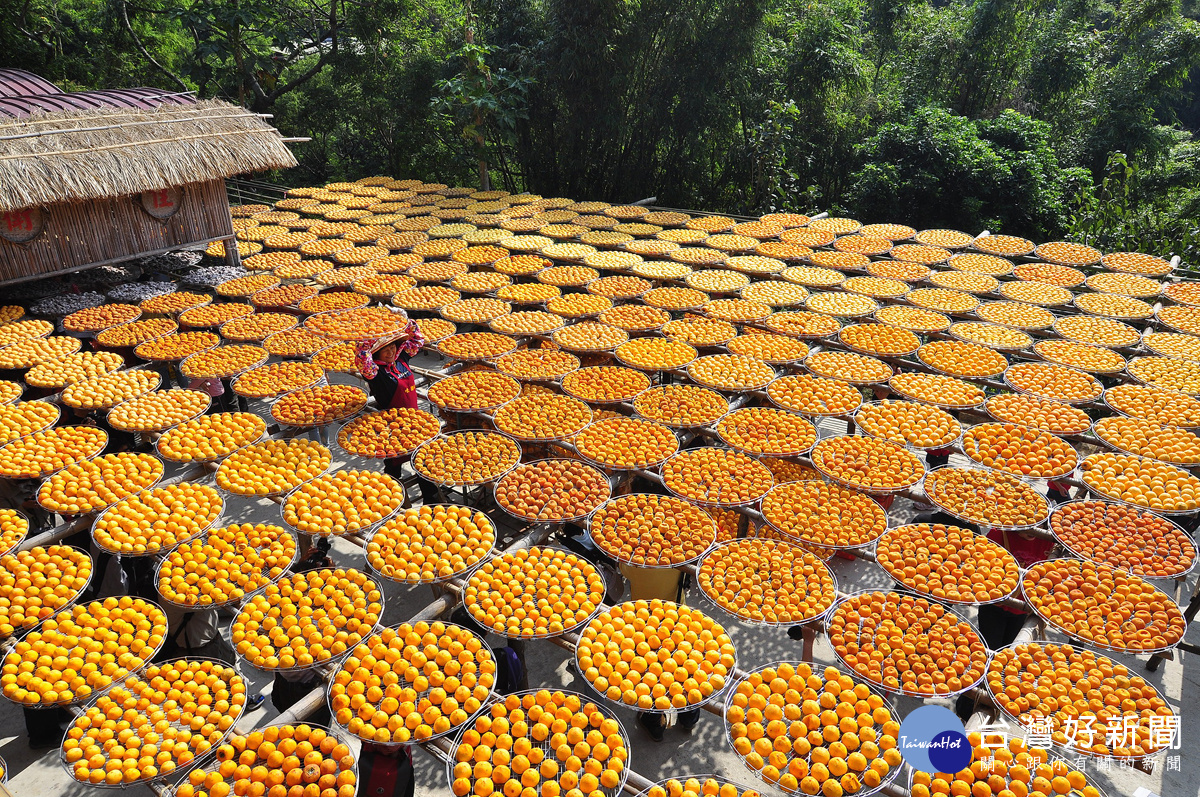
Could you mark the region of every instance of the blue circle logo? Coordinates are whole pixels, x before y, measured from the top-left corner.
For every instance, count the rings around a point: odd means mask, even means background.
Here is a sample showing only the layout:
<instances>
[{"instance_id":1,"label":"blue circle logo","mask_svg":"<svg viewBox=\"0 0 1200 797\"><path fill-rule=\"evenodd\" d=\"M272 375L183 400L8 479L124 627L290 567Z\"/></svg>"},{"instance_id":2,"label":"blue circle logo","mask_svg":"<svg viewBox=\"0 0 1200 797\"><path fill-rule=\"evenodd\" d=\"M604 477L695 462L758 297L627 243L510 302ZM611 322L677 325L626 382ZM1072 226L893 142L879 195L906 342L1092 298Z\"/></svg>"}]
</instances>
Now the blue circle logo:
<instances>
[{"instance_id":1,"label":"blue circle logo","mask_svg":"<svg viewBox=\"0 0 1200 797\"><path fill-rule=\"evenodd\" d=\"M908 714L901 724L899 743L899 749L904 759L916 769L931 774L939 772L954 773L966 768L971 764L973 754L963 724L951 710L938 706L923 706Z\"/></svg>"},{"instance_id":2,"label":"blue circle logo","mask_svg":"<svg viewBox=\"0 0 1200 797\"><path fill-rule=\"evenodd\" d=\"M954 773L966 768L971 762L971 753L966 736L955 730L947 730L936 735L932 741L928 754L932 766L939 772ZM967 752L964 760L963 751Z\"/></svg>"}]
</instances>

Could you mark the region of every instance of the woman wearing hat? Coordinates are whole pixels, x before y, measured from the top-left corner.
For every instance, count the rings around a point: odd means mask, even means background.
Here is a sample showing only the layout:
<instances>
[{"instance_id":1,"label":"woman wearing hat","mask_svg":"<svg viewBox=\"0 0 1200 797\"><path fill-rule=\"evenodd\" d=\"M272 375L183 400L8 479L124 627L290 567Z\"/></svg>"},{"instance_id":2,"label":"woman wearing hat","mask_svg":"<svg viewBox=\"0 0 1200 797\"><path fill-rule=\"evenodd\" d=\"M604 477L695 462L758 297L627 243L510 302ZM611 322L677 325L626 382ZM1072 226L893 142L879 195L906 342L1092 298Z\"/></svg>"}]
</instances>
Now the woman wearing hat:
<instances>
[{"instance_id":1,"label":"woman wearing hat","mask_svg":"<svg viewBox=\"0 0 1200 797\"><path fill-rule=\"evenodd\" d=\"M355 364L366 382L379 410L402 408L418 409L418 399L414 375L408 364L412 356L416 355L425 343L424 337L415 322L409 320L403 330L397 335L375 341L363 341L356 346ZM439 498L436 487L430 482L418 475L417 480L423 503L435 503ZM398 480L402 478L403 458L384 459L384 471Z\"/></svg>"},{"instance_id":2,"label":"woman wearing hat","mask_svg":"<svg viewBox=\"0 0 1200 797\"><path fill-rule=\"evenodd\" d=\"M404 329L395 336L374 341L363 341L358 344L356 350L356 365L359 371L368 382L370 392L380 410L405 407L417 409L417 398L414 375L408 365L411 357L418 353L426 341L415 322L409 320Z\"/></svg>"}]
</instances>

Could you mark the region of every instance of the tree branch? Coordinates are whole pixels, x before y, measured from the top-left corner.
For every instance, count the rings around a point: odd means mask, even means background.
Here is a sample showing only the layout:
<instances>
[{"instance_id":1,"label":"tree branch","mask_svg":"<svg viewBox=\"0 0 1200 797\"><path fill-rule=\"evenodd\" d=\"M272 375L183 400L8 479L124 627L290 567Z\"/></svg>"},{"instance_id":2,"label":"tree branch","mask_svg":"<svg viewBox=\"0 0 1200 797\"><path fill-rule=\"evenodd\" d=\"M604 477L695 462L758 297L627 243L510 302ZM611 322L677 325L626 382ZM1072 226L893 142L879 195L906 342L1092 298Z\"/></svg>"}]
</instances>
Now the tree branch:
<instances>
[{"instance_id":1,"label":"tree branch","mask_svg":"<svg viewBox=\"0 0 1200 797\"><path fill-rule=\"evenodd\" d=\"M318 59L317 63L296 78L273 91L269 95L265 95L266 102L273 102L281 96L307 82L318 74L328 64L328 53L322 52Z\"/></svg>"},{"instance_id":2,"label":"tree branch","mask_svg":"<svg viewBox=\"0 0 1200 797\"><path fill-rule=\"evenodd\" d=\"M176 83L185 92L190 90L186 83L176 75L167 69L153 57L137 35L132 26L127 11L127 5L126 0L122 0L121 5L122 19L126 30L131 37L135 45L145 58L157 69Z\"/></svg>"},{"instance_id":3,"label":"tree branch","mask_svg":"<svg viewBox=\"0 0 1200 797\"><path fill-rule=\"evenodd\" d=\"M233 52L235 63L242 74L244 84L248 85L255 98L255 108L261 110L261 106L268 105L271 101L263 89L256 75L241 53L242 44L240 38L234 42Z\"/></svg>"},{"instance_id":4,"label":"tree branch","mask_svg":"<svg viewBox=\"0 0 1200 797\"><path fill-rule=\"evenodd\" d=\"M338 52L339 46L339 31L336 0L330 0L328 20L330 31L331 45L328 51L322 50L317 62L309 69L291 81L276 89L265 99L272 103L281 96L307 82L318 74ZM321 48L318 41L317 46Z\"/></svg>"},{"instance_id":5,"label":"tree branch","mask_svg":"<svg viewBox=\"0 0 1200 797\"><path fill-rule=\"evenodd\" d=\"M30 41L39 47L48 54L52 53L54 49L53 44L34 32L18 25L14 28Z\"/></svg>"}]
</instances>

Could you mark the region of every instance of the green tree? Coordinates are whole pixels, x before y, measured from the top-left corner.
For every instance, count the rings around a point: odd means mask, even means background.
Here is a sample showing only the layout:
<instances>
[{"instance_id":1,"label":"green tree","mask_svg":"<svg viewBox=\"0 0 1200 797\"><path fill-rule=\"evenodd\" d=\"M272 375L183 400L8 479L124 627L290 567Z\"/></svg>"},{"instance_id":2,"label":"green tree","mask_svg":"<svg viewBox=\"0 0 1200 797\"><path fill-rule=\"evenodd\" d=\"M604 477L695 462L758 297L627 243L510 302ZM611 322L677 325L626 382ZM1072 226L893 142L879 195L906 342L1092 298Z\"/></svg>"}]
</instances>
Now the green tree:
<instances>
[{"instance_id":1,"label":"green tree","mask_svg":"<svg viewBox=\"0 0 1200 797\"><path fill-rule=\"evenodd\" d=\"M784 25L779 34L787 44L778 52L778 91L782 94L781 107L787 110L786 133L776 140L786 153L785 166L793 184L803 189L803 200L819 204L809 207L837 204L848 187L848 181L858 160L857 144L874 129L887 112L886 101L872 90L871 77L876 70L861 50L864 36L863 5L857 0L834 0L828 3L806 5L784 15ZM777 198L778 206L800 201L795 195Z\"/></svg>"},{"instance_id":2,"label":"green tree","mask_svg":"<svg viewBox=\"0 0 1200 797\"><path fill-rule=\"evenodd\" d=\"M668 203L718 196L735 177L727 171L730 153L744 112L738 98L745 85L744 70L753 53L758 26L767 4L761 0L641 0L632 3L609 0L552 0L540 5L527 0L490 7L488 36L506 30L519 36L500 64L534 80L528 93L528 119L518 124L513 161L531 187L543 193L601 197L625 201L655 195Z\"/></svg>"},{"instance_id":3,"label":"green tree","mask_svg":"<svg viewBox=\"0 0 1200 797\"><path fill-rule=\"evenodd\" d=\"M1200 61L1200 25L1179 15L1177 3L1172 0L1144 0L1120 5L1112 17L1110 26L1099 36L1097 58L1089 83L1076 106L1082 113L1074 139L1078 159L1098 174L1103 170L1111 152L1122 151L1136 158L1154 159L1164 157L1171 144L1171 135L1160 125L1174 121L1169 104L1178 98L1188 76Z\"/></svg>"},{"instance_id":4,"label":"green tree","mask_svg":"<svg viewBox=\"0 0 1200 797\"><path fill-rule=\"evenodd\" d=\"M1083 169L1064 169L1055 158L1049 125L1009 110L993 120L976 121L930 106L915 112L904 122L886 124L861 146L864 165L854 176L847 202L852 212L866 219L887 219L920 227L947 227L977 233L985 229L1047 240L1060 234L1076 190L1091 183Z\"/></svg>"},{"instance_id":5,"label":"green tree","mask_svg":"<svg viewBox=\"0 0 1200 797\"><path fill-rule=\"evenodd\" d=\"M1094 190L1081 191L1075 199L1075 209L1068 219L1069 238L1109 251L1139 251L1155 253L1165 257L1177 255L1184 259L1184 267L1195 271L1200 260L1200 145L1181 137L1180 143L1161 167L1148 172L1144 171L1122 153L1113 153L1107 162L1103 178Z\"/></svg>"},{"instance_id":6,"label":"green tree","mask_svg":"<svg viewBox=\"0 0 1200 797\"><path fill-rule=\"evenodd\" d=\"M340 0L197 0L168 8L168 14L190 34L195 44L186 70L202 91L236 96L241 103L259 111L269 110L279 98L307 83L350 51L350 56L376 45L381 26L388 16L399 12L400 6L390 0L363 0L355 4Z\"/></svg>"},{"instance_id":7,"label":"green tree","mask_svg":"<svg viewBox=\"0 0 1200 797\"><path fill-rule=\"evenodd\" d=\"M182 29L152 14L130 8L127 0L62 0L20 0L0 6L0 64L27 69L51 80L67 90L144 85L158 85L175 90L194 89L195 85L176 77L189 45Z\"/></svg>"},{"instance_id":8,"label":"green tree","mask_svg":"<svg viewBox=\"0 0 1200 797\"><path fill-rule=\"evenodd\" d=\"M463 138L473 153L477 167L478 184L486 190L491 188L490 165L503 160L503 153L514 144L516 127L521 120L527 119L527 94L534 79L514 74L505 67L491 68L487 57L495 54L494 48L469 40L455 56L464 64L455 75L438 83L439 96L434 101L435 109L461 129ZM508 188L515 188L509 171L505 170Z\"/></svg>"}]
</instances>

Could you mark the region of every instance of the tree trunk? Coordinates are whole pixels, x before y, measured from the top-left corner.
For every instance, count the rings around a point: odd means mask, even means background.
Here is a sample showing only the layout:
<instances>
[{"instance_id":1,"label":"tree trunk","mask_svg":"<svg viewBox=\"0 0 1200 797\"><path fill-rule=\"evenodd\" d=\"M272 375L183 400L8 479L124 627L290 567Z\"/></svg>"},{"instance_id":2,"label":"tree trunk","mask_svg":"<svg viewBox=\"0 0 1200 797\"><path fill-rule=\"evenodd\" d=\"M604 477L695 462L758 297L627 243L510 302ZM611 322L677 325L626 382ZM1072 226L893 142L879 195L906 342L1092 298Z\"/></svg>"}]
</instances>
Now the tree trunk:
<instances>
[{"instance_id":1,"label":"tree trunk","mask_svg":"<svg viewBox=\"0 0 1200 797\"><path fill-rule=\"evenodd\" d=\"M477 111L475 115L474 122L476 131L475 136L475 142L477 153L477 162L479 177L480 191L490 191L490 178L488 164L484 156L485 150L484 137L482 131L483 120L481 112ZM464 33L466 44L474 44L474 30L472 13L473 9L471 0L466 0L464 7L465 29Z\"/></svg>"},{"instance_id":2,"label":"tree trunk","mask_svg":"<svg viewBox=\"0 0 1200 797\"><path fill-rule=\"evenodd\" d=\"M480 191L491 191L489 170L487 161L483 159L478 160L479 178Z\"/></svg>"}]
</instances>

